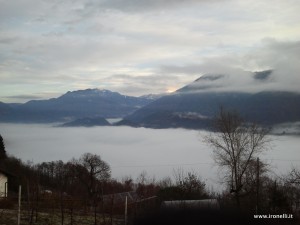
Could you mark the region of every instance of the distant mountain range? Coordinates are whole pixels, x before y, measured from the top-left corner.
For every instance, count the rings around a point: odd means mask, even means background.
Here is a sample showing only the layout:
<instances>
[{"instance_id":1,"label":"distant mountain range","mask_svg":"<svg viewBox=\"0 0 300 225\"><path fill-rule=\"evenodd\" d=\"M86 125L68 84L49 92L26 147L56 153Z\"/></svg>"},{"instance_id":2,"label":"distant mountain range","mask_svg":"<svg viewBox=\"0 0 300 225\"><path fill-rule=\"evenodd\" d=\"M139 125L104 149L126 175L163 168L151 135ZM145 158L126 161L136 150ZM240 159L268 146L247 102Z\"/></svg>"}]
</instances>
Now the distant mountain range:
<instances>
[{"instance_id":1,"label":"distant mountain range","mask_svg":"<svg viewBox=\"0 0 300 225\"><path fill-rule=\"evenodd\" d=\"M155 100L155 96L151 96L135 97L122 95L116 92L112 92L108 90L90 89L85 90L81 90L69 92L59 97L46 100L33 100L23 104L10 104L0 103L0 122L34 122L39 123L62 122L69 122L73 120L84 118L94 118L98 117L109 118L122 118L132 113L138 109L146 105Z\"/></svg>"},{"instance_id":2,"label":"distant mountain range","mask_svg":"<svg viewBox=\"0 0 300 225\"><path fill-rule=\"evenodd\" d=\"M300 95L295 93L283 92L262 92L254 94L244 93L233 93L229 92L223 93L190 93L186 94L178 92L168 96L163 97L136 111L119 122L119 124L135 126L139 126L155 128L164 128L177 127L197 129L202 128L209 128L211 125L211 121L219 110L221 106L228 110L238 111L245 120L259 123L267 126L271 126L275 124L300 121Z\"/></svg>"},{"instance_id":3,"label":"distant mountain range","mask_svg":"<svg viewBox=\"0 0 300 225\"><path fill-rule=\"evenodd\" d=\"M105 90L91 89L68 92L60 97L47 100L40 100L30 101L24 104L12 104L0 103L0 122L38 122L42 123L57 122L61 122L65 126L105 126L110 125L104 118L122 118L124 119L112 125L124 125L138 127L163 128L210 129L213 118L219 110L221 106L228 110L234 110L240 113L242 117L249 121L256 122L268 126L273 126L282 123L288 123L300 121L300 93L293 92L273 91L263 91L252 93L237 91L214 91L209 87L221 84L225 76L221 74L205 75L196 80L192 83L179 89L174 93L166 95L149 95L138 97L125 96L118 93ZM253 78L259 82L264 82L270 78L272 71L266 71L253 73Z\"/></svg>"},{"instance_id":4,"label":"distant mountain range","mask_svg":"<svg viewBox=\"0 0 300 225\"><path fill-rule=\"evenodd\" d=\"M283 123L300 121L300 93L277 91L264 91L253 93L230 91L212 91L209 87L213 86L222 82L224 75L204 75L190 84L178 90L172 94L164 96L136 111L119 122L120 125L140 126L154 128L176 128L178 127L196 129L207 129L211 128L213 118L219 110L221 106L228 110L233 110L239 112L246 121L256 122L268 126L272 126L276 124ZM253 79L263 82L270 77L273 71L266 71L253 73Z\"/></svg>"}]
</instances>

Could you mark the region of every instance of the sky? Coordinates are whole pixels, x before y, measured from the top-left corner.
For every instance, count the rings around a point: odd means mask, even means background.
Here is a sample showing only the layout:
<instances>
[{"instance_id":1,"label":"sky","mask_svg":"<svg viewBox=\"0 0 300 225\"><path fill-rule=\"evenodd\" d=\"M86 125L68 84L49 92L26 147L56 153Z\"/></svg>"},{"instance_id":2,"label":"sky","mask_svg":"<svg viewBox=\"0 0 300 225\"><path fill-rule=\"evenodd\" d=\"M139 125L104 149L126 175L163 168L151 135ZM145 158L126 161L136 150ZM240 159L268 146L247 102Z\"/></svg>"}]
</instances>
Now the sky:
<instances>
[{"instance_id":1,"label":"sky","mask_svg":"<svg viewBox=\"0 0 300 225\"><path fill-rule=\"evenodd\" d=\"M204 74L211 73L230 74L236 82L228 81L229 89L242 84L246 91L248 83L247 71L275 70L267 89L297 90L300 85L299 73L300 69L300 2L296 0L167 0L51 0L0 0L0 102L25 102L32 99L45 99L59 96L68 91L91 88L106 89L133 96L171 92L192 82ZM265 86L261 86L259 90L263 90ZM251 89L257 86L252 84Z\"/></svg>"}]
</instances>

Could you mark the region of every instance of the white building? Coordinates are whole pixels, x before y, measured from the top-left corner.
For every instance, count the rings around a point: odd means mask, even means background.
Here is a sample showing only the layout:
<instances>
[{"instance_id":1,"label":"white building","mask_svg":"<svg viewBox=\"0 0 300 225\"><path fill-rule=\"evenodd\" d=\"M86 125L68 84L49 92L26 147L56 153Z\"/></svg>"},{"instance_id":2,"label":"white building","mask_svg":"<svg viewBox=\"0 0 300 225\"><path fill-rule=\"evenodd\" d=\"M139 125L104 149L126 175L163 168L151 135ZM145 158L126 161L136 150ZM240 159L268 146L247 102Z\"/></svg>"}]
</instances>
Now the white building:
<instances>
[{"instance_id":1,"label":"white building","mask_svg":"<svg viewBox=\"0 0 300 225\"><path fill-rule=\"evenodd\" d=\"M8 189L8 178L7 173L1 170L0 171L0 198L3 197L7 197Z\"/></svg>"}]
</instances>

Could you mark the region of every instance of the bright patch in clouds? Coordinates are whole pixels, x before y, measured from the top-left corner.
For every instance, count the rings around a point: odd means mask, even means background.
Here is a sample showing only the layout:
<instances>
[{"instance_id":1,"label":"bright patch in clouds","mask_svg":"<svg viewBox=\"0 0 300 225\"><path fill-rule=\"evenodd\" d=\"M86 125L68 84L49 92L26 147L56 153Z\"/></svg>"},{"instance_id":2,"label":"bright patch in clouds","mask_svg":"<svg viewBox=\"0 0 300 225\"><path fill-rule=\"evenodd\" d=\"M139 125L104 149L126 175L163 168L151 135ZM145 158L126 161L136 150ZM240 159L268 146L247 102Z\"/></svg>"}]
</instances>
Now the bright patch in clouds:
<instances>
[{"instance_id":1,"label":"bright patch in clouds","mask_svg":"<svg viewBox=\"0 0 300 225\"><path fill-rule=\"evenodd\" d=\"M189 0L185 1L173 0L166 1L152 0L129 0L125 1L115 0L87 1L88 0L64 1L11 0L1 1L0 16L0 101L9 102L23 102L29 99L55 97L67 91L84 88L104 88L130 95L138 96L143 94L169 92L173 91L173 87L182 87L206 73L220 72L224 73L238 68L242 71L257 71L271 68L276 72L275 87L285 91L290 83L293 91L300 83L298 76L300 56L299 48L300 36L300 2L292 0L263 0L259 1L219 0ZM221 70L221 64L226 66L226 71Z\"/></svg>"},{"instance_id":2,"label":"bright patch in clouds","mask_svg":"<svg viewBox=\"0 0 300 225\"><path fill-rule=\"evenodd\" d=\"M167 93L171 93L175 92L178 88L172 87L167 88L167 92L166 90Z\"/></svg>"}]
</instances>

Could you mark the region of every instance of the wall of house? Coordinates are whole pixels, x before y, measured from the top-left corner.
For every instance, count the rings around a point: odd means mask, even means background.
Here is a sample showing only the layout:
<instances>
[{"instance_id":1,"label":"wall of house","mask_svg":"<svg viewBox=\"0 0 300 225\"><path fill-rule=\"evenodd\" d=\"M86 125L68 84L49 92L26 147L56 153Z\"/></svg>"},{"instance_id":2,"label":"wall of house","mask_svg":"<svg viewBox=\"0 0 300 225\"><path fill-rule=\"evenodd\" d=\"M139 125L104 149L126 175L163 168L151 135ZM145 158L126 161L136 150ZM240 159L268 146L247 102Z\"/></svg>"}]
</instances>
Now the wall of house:
<instances>
[{"instance_id":1,"label":"wall of house","mask_svg":"<svg viewBox=\"0 0 300 225\"><path fill-rule=\"evenodd\" d=\"M0 172L0 197L7 197L7 182L8 180L6 175L5 175Z\"/></svg>"}]
</instances>

